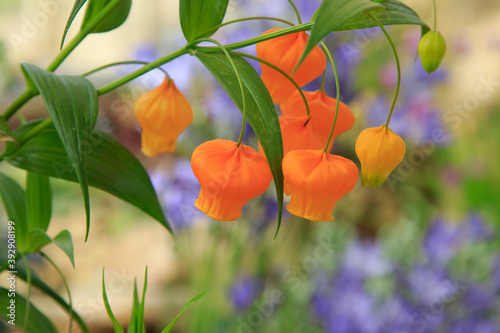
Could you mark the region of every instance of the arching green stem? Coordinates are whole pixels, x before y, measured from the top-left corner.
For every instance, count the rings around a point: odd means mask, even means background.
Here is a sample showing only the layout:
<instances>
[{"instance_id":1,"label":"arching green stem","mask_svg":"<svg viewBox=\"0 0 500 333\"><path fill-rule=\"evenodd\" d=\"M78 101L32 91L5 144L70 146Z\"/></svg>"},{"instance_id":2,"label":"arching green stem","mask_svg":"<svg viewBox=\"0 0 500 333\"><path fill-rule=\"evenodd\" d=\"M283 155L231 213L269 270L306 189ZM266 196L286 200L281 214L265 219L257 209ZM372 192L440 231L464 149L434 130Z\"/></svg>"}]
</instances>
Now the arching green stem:
<instances>
[{"instance_id":1,"label":"arching green stem","mask_svg":"<svg viewBox=\"0 0 500 333\"><path fill-rule=\"evenodd\" d=\"M228 59L231 64L232 67L235 72L240 88L242 96L242 102L243 108L242 112L243 116L242 125L239 138L237 144L238 148L241 145L243 137L246 120L246 106L244 88L240 76L236 67L230 55L224 46L217 41L213 39L209 38L201 38L194 41L196 42L200 42L205 41L213 43L219 46L219 47L224 53Z\"/></svg>"},{"instance_id":2,"label":"arching green stem","mask_svg":"<svg viewBox=\"0 0 500 333\"><path fill-rule=\"evenodd\" d=\"M287 24L291 26L295 25L289 21L283 19L271 17L261 16L257 16L255 17L249 17L237 19L225 22L218 25L214 27L207 32L207 34L213 31L217 31L219 28L232 24L250 20L271 20L281 22Z\"/></svg>"},{"instance_id":3,"label":"arching green stem","mask_svg":"<svg viewBox=\"0 0 500 333\"><path fill-rule=\"evenodd\" d=\"M132 64L136 64L147 65L151 62L143 61L129 60L131 61L123 61L111 63L97 68L83 74L81 75L84 76L84 77L108 68L119 65ZM170 77L166 71L160 67L155 68L161 71L170 79Z\"/></svg>"},{"instance_id":4,"label":"arching green stem","mask_svg":"<svg viewBox=\"0 0 500 333\"><path fill-rule=\"evenodd\" d=\"M301 24L302 23L301 19L300 14L296 6L293 2L292 0L288 0L288 1L292 7L294 11L297 18L298 24Z\"/></svg>"},{"instance_id":5,"label":"arching green stem","mask_svg":"<svg viewBox=\"0 0 500 333\"><path fill-rule=\"evenodd\" d=\"M432 0L433 6L433 31L436 31L437 27L437 18L436 5L435 0Z\"/></svg>"},{"instance_id":6,"label":"arching green stem","mask_svg":"<svg viewBox=\"0 0 500 333\"><path fill-rule=\"evenodd\" d=\"M69 287L65 278L62 272L53 260L47 255L43 252L39 251L40 255L42 256L47 260L48 260L51 265L55 268L62 280L65 288L68 295L69 315L70 315L69 332L72 332L73 313L72 300L71 293Z\"/></svg>"},{"instance_id":7,"label":"arching green stem","mask_svg":"<svg viewBox=\"0 0 500 333\"><path fill-rule=\"evenodd\" d=\"M337 120L340 103L340 88L338 75L334 61L332 56L330 52L323 41L320 42L332 66L334 74L336 86L336 106L334 120L329 136L324 149L324 152L328 152L328 147L332 138Z\"/></svg>"},{"instance_id":8,"label":"arching green stem","mask_svg":"<svg viewBox=\"0 0 500 333\"><path fill-rule=\"evenodd\" d=\"M371 14L367 14L381 29L388 40L389 42L395 57L397 68L397 83L395 95L391 106L390 112L389 112L385 126L386 126L386 132L388 128L388 127L398 96L400 88L401 80L401 71L399 57L397 51L393 42L391 38L386 30L377 18Z\"/></svg>"},{"instance_id":9,"label":"arching green stem","mask_svg":"<svg viewBox=\"0 0 500 333\"><path fill-rule=\"evenodd\" d=\"M241 52L234 51L235 54L258 61L272 68L277 71L284 76L294 85L297 90L301 95L304 102L306 108L306 112L308 116L310 115L310 111L308 103L306 98L302 90L291 76L290 76L285 72L279 68L272 64L267 61L255 56Z\"/></svg>"},{"instance_id":10,"label":"arching green stem","mask_svg":"<svg viewBox=\"0 0 500 333\"><path fill-rule=\"evenodd\" d=\"M14 101L4 112L2 116L5 120L9 120L23 105L33 97L37 95L37 92L31 90L27 90L24 92L19 96Z\"/></svg>"}]
</instances>

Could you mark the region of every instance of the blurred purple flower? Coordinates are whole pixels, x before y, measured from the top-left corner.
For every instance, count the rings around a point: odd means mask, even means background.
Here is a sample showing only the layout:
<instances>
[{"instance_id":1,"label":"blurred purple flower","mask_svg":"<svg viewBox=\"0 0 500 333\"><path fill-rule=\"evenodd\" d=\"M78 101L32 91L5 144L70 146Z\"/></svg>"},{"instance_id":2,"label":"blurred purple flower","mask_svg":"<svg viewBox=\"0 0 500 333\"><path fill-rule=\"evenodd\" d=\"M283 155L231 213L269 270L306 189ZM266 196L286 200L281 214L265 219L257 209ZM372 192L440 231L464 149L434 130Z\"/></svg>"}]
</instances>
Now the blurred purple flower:
<instances>
[{"instance_id":1,"label":"blurred purple flower","mask_svg":"<svg viewBox=\"0 0 500 333\"><path fill-rule=\"evenodd\" d=\"M229 298L235 310L242 311L248 309L257 299L261 294L263 289L263 285L262 281L256 278L244 275L236 279L229 293Z\"/></svg>"},{"instance_id":2,"label":"blurred purple flower","mask_svg":"<svg viewBox=\"0 0 500 333\"><path fill-rule=\"evenodd\" d=\"M408 274L407 277L410 289L414 298L418 304L424 304L428 305L441 302L444 303L451 298L451 297L459 292L445 270L422 264L416 264Z\"/></svg>"},{"instance_id":3,"label":"blurred purple flower","mask_svg":"<svg viewBox=\"0 0 500 333\"><path fill-rule=\"evenodd\" d=\"M344 255L343 263L347 270L354 272L361 277L366 278L379 277L388 274L392 271L392 265L388 260L384 258L381 248L376 243L362 242L358 240L349 244Z\"/></svg>"},{"instance_id":4,"label":"blurred purple flower","mask_svg":"<svg viewBox=\"0 0 500 333\"><path fill-rule=\"evenodd\" d=\"M471 318L462 319L454 323L448 333L499 333L499 327L493 323L487 320Z\"/></svg>"},{"instance_id":5,"label":"blurred purple flower","mask_svg":"<svg viewBox=\"0 0 500 333\"><path fill-rule=\"evenodd\" d=\"M194 206L200 190L200 186L191 169L190 161L186 159L179 159L174 162L173 168L173 172L168 173L161 171L152 172L151 176L151 180L167 216L174 229L183 229L191 226L196 218L203 216L205 215Z\"/></svg>"}]
</instances>

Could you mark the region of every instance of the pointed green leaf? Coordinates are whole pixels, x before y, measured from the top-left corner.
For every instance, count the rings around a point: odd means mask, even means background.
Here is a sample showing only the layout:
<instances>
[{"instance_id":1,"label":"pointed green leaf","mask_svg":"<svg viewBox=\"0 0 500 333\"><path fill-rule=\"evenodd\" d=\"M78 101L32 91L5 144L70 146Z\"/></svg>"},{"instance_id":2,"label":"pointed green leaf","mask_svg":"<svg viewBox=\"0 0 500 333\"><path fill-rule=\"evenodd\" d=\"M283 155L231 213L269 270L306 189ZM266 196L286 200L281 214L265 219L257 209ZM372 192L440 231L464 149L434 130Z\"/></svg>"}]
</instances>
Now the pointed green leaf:
<instances>
[{"instance_id":1,"label":"pointed green leaf","mask_svg":"<svg viewBox=\"0 0 500 333\"><path fill-rule=\"evenodd\" d=\"M283 148L281 132L278 117L274 105L267 89L258 74L248 62L238 55L231 54L232 59L238 71L244 87L246 107L246 116L249 123L252 127L264 150L272 172L276 188L279 212L278 225L278 230L280 225L283 205L283 174L282 170ZM226 56L221 53L209 53L197 52L196 56L212 74L228 94L238 108L243 111L242 96L238 81L231 64Z\"/></svg>"},{"instance_id":2,"label":"pointed green leaf","mask_svg":"<svg viewBox=\"0 0 500 333\"><path fill-rule=\"evenodd\" d=\"M89 185L107 192L135 206L151 216L172 231L164 216L163 212L146 170L136 158L122 145L109 135L96 130L92 134L89 139L89 145L87 149L87 175ZM77 177L69 162L63 146L54 127L49 126L26 142L13 153L6 158L7 162L19 168L51 177L59 178L77 182ZM17 138L23 135L41 122L37 121L20 126L13 132L13 136ZM15 148L15 144L9 143L9 146Z\"/></svg>"},{"instance_id":3,"label":"pointed green leaf","mask_svg":"<svg viewBox=\"0 0 500 333\"><path fill-rule=\"evenodd\" d=\"M28 230L39 229L46 231L50 222L52 209L52 195L49 178L45 176L29 172L27 173L26 190L26 208L27 224Z\"/></svg>"},{"instance_id":4,"label":"pointed green leaf","mask_svg":"<svg viewBox=\"0 0 500 333\"><path fill-rule=\"evenodd\" d=\"M89 142L89 138L96 123L98 110L98 100L97 93L92 83L85 78L78 76L59 76L31 64L23 63L22 68L27 81L31 82L35 85L42 97L64 146L81 188L83 196L87 220L86 240L88 236L90 224L90 205L85 163Z\"/></svg>"},{"instance_id":5,"label":"pointed green leaf","mask_svg":"<svg viewBox=\"0 0 500 333\"><path fill-rule=\"evenodd\" d=\"M37 252L46 245L52 243L56 245L67 255L71 262L74 268L75 267L74 260L74 255L72 237L68 230L63 230L53 239L49 236L42 230L38 229L33 229L28 234L28 238L30 246L29 253L33 253Z\"/></svg>"},{"instance_id":6,"label":"pointed green leaf","mask_svg":"<svg viewBox=\"0 0 500 333\"><path fill-rule=\"evenodd\" d=\"M62 38L61 42L60 49L62 49L64 44L65 38L74 19L80 10L82 6L86 3L86 0L75 0L73 7L65 27Z\"/></svg>"},{"instance_id":7,"label":"pointed green leaf","mask_svg":"<svg viewBox=\"0 0 500 333\"><path fill-rule=\"evenodd\" d=\"M110 31L122 25L126 20L129 14L131 7L131 0L121 0L117 1L103 0L89 0L87 8L82 25L82 29L84 28L108 6L114 6L111 12L103 18L101 22L96 25L89 33L98 33Z\"/></svg>"},{"instance_id":8,"label":"pointed green leaf","mask_svg":"<svg viewBox=\"0 0 500 333\"><path fill-rule=\"evenodd\" d=\"M218 30L215 27L222 23L224 17L228 6L229 0L180 0L179 5L180 22L183 33L187 41L192 41L198 38L210 36Z\"/></svg>"},{"instance_id":9,"label":"pointed green leaf","mask_svg":"<svg viewBox=\"0 0 500 333\"><path fill-rule=\"evenodd\" d=\"M104 303L108 316L112 322L114 327L115 333L124 333L124 331L120 324L114 315L111 309L107 296L105 284L104 268L103 267L102 282L102 292Z\"/></svg>"},{"instance_id":10,"label":"pointed green leaf","mask_svg":"<svg viewBox=\"0 0 500 333\"><path fill-rule=\"evenodd\" d=\"M138 281L134 280L133 305L131 320L128 328L127 333L146 333L144 318L145 296L146 291L147 287L147 266L146 268L141 302L139 302L138 291L137 286L137 282Z\"/></svg>"},{"instance_id":11,"label":"pointed green leaf","mask_svg":"<svg viewBox=\"0 0 500 333\"><path fill-rule=\"evenodd\" d=\"M55 238L54 236L53 242L67 255L75 269L73 243L71 233L67 230L62 230Z\"/></svg>"},{"instance_id":12,"label":"pointed green leaf","mask_svg":"<svg viewBox=\"0 0 500 333\"><path fill-rule=\"evenodd\" d=\"M167 333L171 332L172 328L183 313L185 311L192 305L196 302L206 293L211 289L207 289L191 299L182 309L179 313L169 324L162 332L163 333Z\"/></svg>"},{"instance_id":13,"label":"pointed green leaf","mask_svg":"<svg viewBox=\"0 0 500 333\"><path fill-rule=\"evenodd\" d=\"M27 302L25 298L17 293L11 292L7 289L0 287L0 307L3 311L0 311L0 317L7 322L13 319L8 315L12 312L9 307L14 307L13 313L15 314L15 327L21 330L25 327L25 317L27 305ZM58 332L53 323L41 312L32 304L30 304L28 318L25 333L56 333Z\"/></svg>"},{"instance_id":14,"label":"pointed green leaf","mask_svg":"<svg viewBox=\"0 0 500 333\"><path fill-rule=\"evenodd\" d=\"M373 11L372 14L374 16L380 21L382 25L418 25L422 26L423 35L429 30L429 27L423 22L415 11L406 5L396 0L385 0L380 2L387 10ZM368 16L364 14L359 14L336 29L336 31L342 31L368 28L377 26L377 24Z\"/></svg>"},{"instance_id":15,"label":"pointed green leaf","mask_svg":"<svg viewBox=\"0 0 500 333\"><path fill-rule=\"evenodd\" d=\"M22 187L16 182L2 173L0 173L0 196L3 201L8 218L15 223L16 246L19 252L23 253L27 250L28 244L26 244L27 227L26 220L26 208L25 193Z\"/></svg>"},{"instance_id":16,"label":"pointed green leaf","mask_svg":"<svg viewBox=\"0 0 500 333\"><path fill-rule=\"evenodd\" d=\"M378 3L370 0L323 0L323 1L317 11L317 16L314 21L310 36L303 54L302 57L297 66L304 60L309 53L323 38L343 25L360 14L377 9L385 9L385 7Z\"/></svg>"}]
</instances>

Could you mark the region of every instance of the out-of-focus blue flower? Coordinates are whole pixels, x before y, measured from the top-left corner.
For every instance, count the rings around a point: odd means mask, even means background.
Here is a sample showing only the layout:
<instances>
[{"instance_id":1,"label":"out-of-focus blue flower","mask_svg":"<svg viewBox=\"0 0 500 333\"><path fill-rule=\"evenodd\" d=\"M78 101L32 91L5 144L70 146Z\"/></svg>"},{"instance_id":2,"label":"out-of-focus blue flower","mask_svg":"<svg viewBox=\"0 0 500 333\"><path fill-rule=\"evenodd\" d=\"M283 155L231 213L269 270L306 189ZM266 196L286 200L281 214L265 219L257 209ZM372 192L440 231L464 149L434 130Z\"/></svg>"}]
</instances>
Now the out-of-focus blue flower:
<instances>
[{"instance_id":1,"label":"out-of-focus blue flower","mask_svg":"<svg viewBox=\"0 0 500 333\"><path fill-rule=\"evenodd\" d=\"M242 311L248 309L257 299L261 295L263 288L263 284L261 280L257 278L251 277L247 275L244 275L238 278L237 278L230 290L229 294L229 298L235 310Z\"/></svg>"},{"instance_id":2,"label":"out-of-focus blue flower","mask_svg":"<svg viewBox=\"0 0 500 333\"><path fill-rule=\"evenodd\" d=\"M437 269L431 266L420 264L416 264L407 276L409 284L409 287L412 292L413 297L418 304L430 304L438 302L443 302L451 298L450 297L458 292L452 282L451 282L447 272L442 269Z\"/></svg>"},{"instance_id":3,"label":"out-of-focus blue flower","mask_svg":"<svg viewBox=\"0 0 500 333\"><path fill-rule=\"evenodd\" d=\"M487 320L481 319L468 318L459 320L454 323L449 331L449 333L499 333L499 327L493 323Z\"/></svg>"},{"instance_id":4,"label":"out-of-focus blue flower","mask_svg":"<svg viewBox=\"0 0 500 333\"><path fill-rule=\"evenodd\" d=\"M360 276L366 278L371 278L386 275L392 271L392 265L387 259L383 257L382 251L378 244L374 243L356 241L349 244L344 256L343 263L348 270L355 272Z\"/></svg>"},{"instance_id":5,"label":"out-of-focus blue flower","mask_svg":"<svg viewBox=\"0 0 500 333\"><path fill-rule=\"evenodd\" d=\"M191 226L196 219L205 215L194 206L200 190L200 186L191 169L190 161L186 159L179 159L174 162L173 168L173 172L153 171L150 176L154 187L161 203L169 220L175 229L183 229Z\"/></svg>"},{"instance_id":6,"label":"out-of-focus blue flower","mask_svg":"<svg viewBox=\"0 0 500 333\"><path fill-rule=\"evenodd\" d=\"M446 223L443 219L439 218L430 226L423 242L424 249L431 260L441 265L448 263L454 256L459 249L463 246L464 240L463 234L456 224L457 223Z\"/></svg>"}]
</instances>

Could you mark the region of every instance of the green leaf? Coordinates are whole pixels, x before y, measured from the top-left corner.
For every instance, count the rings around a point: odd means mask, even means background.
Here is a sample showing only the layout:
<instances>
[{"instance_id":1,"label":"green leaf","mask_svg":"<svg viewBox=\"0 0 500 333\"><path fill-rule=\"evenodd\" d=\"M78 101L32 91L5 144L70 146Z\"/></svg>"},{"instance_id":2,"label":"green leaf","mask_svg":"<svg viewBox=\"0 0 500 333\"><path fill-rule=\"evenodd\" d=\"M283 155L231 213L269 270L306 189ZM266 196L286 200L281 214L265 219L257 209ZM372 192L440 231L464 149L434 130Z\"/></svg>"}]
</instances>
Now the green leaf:
<instances>
[{"instance_id":1,"label":"green leaf","mask_svg":"<svg viewBox=\"0 0 500 333\"><path fill-rule=\"evenodd\" d=\"M87 149L87 175L89 185L107 192L139 208L165 226L168 230L172 231L164 216L163 212L146 170L136 158L122 145L110 136L95 129L90 137ZM13 153L6 158L7 162L19 168L51 177L59 178L75 182L79 181L65 152L64 148L54 126L49 126L25 143ZM13 136L17 138L24 135L41 122L37 121L20 126L13 132ZM16 146L10 142L8 146Z\"/></svg>"},{"instance_id":2,"label":"green leaf","mask_svg":"<svg viewBox=\"0 0 500 333\"><path fill-rule=\"evenodd\" d=\"M253 68L250 64L241 57L230 52L233 61L237 69L243 84L244 88L246 107L246 116L249 123L255 132L267 157L274 180L276 188L279 214L277 230L279 230L283 205L283 174L282 170L283 148L281 132L276 110L268 91L257 72ZM198 51L195 55L213 75L228 94L238 108L242 111L243 109L241 90L236 76L230 62L224 54L220 53L205 53Z\"/></svg>"},{"instance_id":3,"label":"green leaf","mask_svg":"<svg viewBox=\"0 0 500 333\"><path fill-rule=\"evenodd\" d=\"M98 110L98 99L96 90L90 81L80 76L59 76L31 64L23 63L22 68L27 81L32 82L40 93L64 146L81 188L86 212L87 231L85 239L87 240L90 226L90 205L85 162L89 143L89 138L96 123Z\"/></svg>"},{"instance_id":4,"label":"green leaf","mask_svg":"<svg viewBox=\"0 0 500 333\"><path fill-rule=\"evenodd\" d=\"M67 230L62 230L55 238L54 236L53 242L67 255L75 269L73 243L71 233Z\"/></svg>"},{"instance_id":5,"label":"green leaf","mask_svg":"<svg viewBox=\"0 0 500 333\"><path fill-rule=\"evenodd\" d=\"M146 291L147 287L147 273L148 271L146 267L142 297L140 304L139 302L137 286L137 280L134 281L133 306L131 318L131 321L128 328L127 333L146 333L144 318L145 296Z\"/></svg>"},{"instance_id":6,"label":"green leaf","mask_svg":"<svg viewBox=\"0 0 500 333\"><path fill-rule=\"evenodd\" d=\"M65 27L62 38L61 42L60 49L62 49L64 44L65 38L74 19L80 10L82 6L86 3L86 0L76 0L73 7Z\"/></svg>"},{"instance_id":7,"label":"green leaf","mask_svg":"<svg viewBox=\"0 0 500 333\"><path fill-rule=\"evenodd\" d=\"M75 310L71 308L65 300L60 296L49 286L33 271L31 271L31 281L32 285L38 288L60 305L77 323L84 333L89 333L89 331L82 319ZM21 280L27 281L27 277L23 262L19 260L16 264L17 275Z\"/></svg>"},{"instance_id":8,"label":"green leaf","mask_svg":"<svg viewBox=\"0 0 500 333\"><path fill-rule=\"evenodd\" d=\"M26 299L22 296L16 293L11 292L7 289L0 287L0 307L3 311L0 311L0 317L6 321L13 320L8 315L12 312L8 307L15 307L14 314L15 312L15 327L22 330L25 325L25 317L27 305ZM29 333L56 333L58 332L53 323L41 312L32 304L29 304L29 308L28 321L24 332Z\"/></svg>"},{"instance_id":9,"label":"green leaf","mask_svg":"<svg viewBox=\"0 0 500 333\"><path fill-rule=\"evenodd\" d=\"M387 9L380 11L373 11L371 14L377 18L381 23L383 25L422 25L422 35L431 29L423 22L415 11L406 5L396 0L386 0L379 3ZM377 24L368 16L364 14L359 14L336 29L336 31L342 31L368 28L377 26Z\"/></svg>"},{"instance_id":10,"label":"green leaf","mask_svg":"<svg viewBox=\"0 0 500 333\"><path fill-rule=\"evenodd\" d=\"M104 303L108 316L112 322L114 327L115 333L124 333L124 331L120 324L114 315L111 309L107 296L105 284L104 268L103 267L102 282L102 291Z\"/></svg>"},{"instance_id":11,"label":"green leaf","mask_svg":"<svg viewBox=\"0 0 500 333\"><path fill-rule=\"evenodd\" d=\"M221 24L226 12L229 0L180 0L179 5L180 21L182 30L185 37L189 42L202 37L209 37L218 30L215 27Z\"/></svg>"},{"instance_id":12,"label":"green leaf","mask_svg":"<svg viewBox=\"0 0 500 333\"><path fill-rule=\"evenodd\" d=\"M23 253L27 250L26 237L27 233L26 214L26 205L24 189L16 182L2 173L0 173L0 197L2 197L6 212L9 219L15 223L16 246L19 252Z\"/></svg>"},{"instance_id":13,"label":"green leaf","mask_svg":"<svg viewBox=\"0 0 500 333\"><path fill-rule=\"evenodd\" d=\"M26 190L26 205L27 227L28 231L35 229L47 230L51 218L52 206L52 195L49 177L30 172L27 173Z\"/></svg>"},{"instance_id":14,"label":"green leaf","mask_svg":"<svg viewBox=\"0 0 500 333\"><path fill-rule=\"evenodd\" d=\"M97 33L106 32L114 29L118 27L123 24L126 20L129 14L131 7L131 0L122 0L115 2L108 0L89 0L86 12L83 21L82 25L82 29L90 23L106 6L111 5L116 7L108 14L104 17L102 21L95 26L89 33Z\"/></svg>"},{"instance_id":15,"label":"green leaf","mask_svg":"<svg viewBox=\"0 0 500 333\"><path fill-rule=\"evenodd\" d=\"M30 246L29 253L33 253L37 252L46 245L53 243L59 247L69 258L74 268L75 268L73 247L72 236L68 230L63 230L53 239L49 236L42 230L38 229L33 229L28 234L28 238Z\"/></svg>"},{"instance_id":16,"label":"green leaf","mask_svg":"<svg viewBox=\"0 0 500 333\"><path fill-rule=\"evenodd\" d=\"M169 324L162 332L163 333L167 333L171 332L172 328L183 313L184 312L192 305L196 302L206 293L211 289L207 289L191 299L182 309L179 313Z\"/></svg>"},{"instance_id":17,"label":"green leaf","mask_svg":"<svg viewBox=\"0 0 500 333\"><path fill-rule=\"evenodd\" d=\"M343 25L358 15L376 9L385 9L385 7L378 3L368 0L323 0L323 1L317 11L317 16L314 21L310 36L302 57L297 66L306 58L309 53L323 38Z\"/></svg>"}]
</instances>

